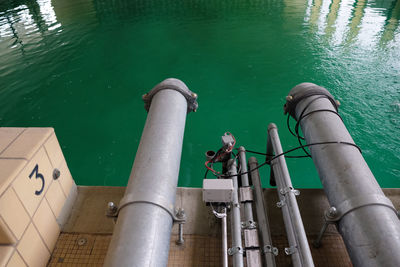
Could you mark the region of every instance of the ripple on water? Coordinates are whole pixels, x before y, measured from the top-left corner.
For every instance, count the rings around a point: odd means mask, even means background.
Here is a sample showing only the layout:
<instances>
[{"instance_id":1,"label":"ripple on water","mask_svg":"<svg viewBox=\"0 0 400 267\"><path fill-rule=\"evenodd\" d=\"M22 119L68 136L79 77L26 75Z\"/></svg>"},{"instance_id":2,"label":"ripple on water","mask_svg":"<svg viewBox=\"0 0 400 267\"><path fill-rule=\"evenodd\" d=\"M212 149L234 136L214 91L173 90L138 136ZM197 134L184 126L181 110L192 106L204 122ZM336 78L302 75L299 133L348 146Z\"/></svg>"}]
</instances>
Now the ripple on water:
<instances>
[{"instance_id":1,"label":"ripple on water","mask_svg":"<svg viewBox=\"0 0 400 267\"><path fill-rule=\"evenodd\" d=\"M274 121L279 127L284 149L296 146L297 142L287 130L282 108L287 92L296 84L307 81L327 87L341 103L340 111L348 129L363 150L366 159L381 185L388 187L400 187L400 136L399 131L400 75L400 32L396 10L400 7L400 1L319 1L173 0L153 1L119 0L112 1L100 0L20 0L0 2L0 122L2 126L54 126L72 172L79 185L125 185L127 180L146 116L140 96L161 80L168 77L180 78L201 97L199 112L188 116L182 157L180 186L202 186L204 150L218 149L220 135L228 130L234 133L240 144L255 150L265 151L267 123ZM293 159L288 162L295 187L321 187L311 160ZM262 170L262 177L267 177L269 170Z\"/></svg>"}]
</instances>

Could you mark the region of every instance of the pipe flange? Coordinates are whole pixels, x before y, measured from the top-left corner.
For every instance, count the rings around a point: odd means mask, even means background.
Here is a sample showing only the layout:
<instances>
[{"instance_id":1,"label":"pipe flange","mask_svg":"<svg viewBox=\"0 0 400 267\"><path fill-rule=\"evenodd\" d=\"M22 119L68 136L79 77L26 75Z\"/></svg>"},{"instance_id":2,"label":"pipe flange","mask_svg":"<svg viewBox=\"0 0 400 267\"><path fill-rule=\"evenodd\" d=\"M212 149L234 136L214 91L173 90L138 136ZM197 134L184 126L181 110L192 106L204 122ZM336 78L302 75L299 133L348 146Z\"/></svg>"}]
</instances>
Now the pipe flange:
<instances>
[{"instance_id":1,"label":"pipe flange","mask_svg":"<svg viewBox=\"0 0 400 267\"><path fill-rule=\"evenodd\" d=\"M156 93L157 94L160 91L165 89L174 90L179 92L186 98L187 102L187 111L188 113L192 111L196 112L196 111L198 107L197 98L197 94L189 90L187 86L181 80L173 78L168 78L155 86L151 91L147 93L142 96L143 100L145 103L145 107L146 111L149 111L152 99Z\"/></svg>"},{"instance_id":2,"label":"pipe flange","mask_svg":"<svg viewBox=\"0 0 400 267\"><path fill-rule=\"evenodd\" d=\"M302 100L306 98L311 96L322 95L327 97L331 101L337 111L339 104L339 102L335 100L331 93L325 88L312 83L302 83L291 89L291 90L286 98L286 102L284 106L284 114L289 113L292 117L296 119L295 112L297 104Z\"/></svg>"}]
</instances>

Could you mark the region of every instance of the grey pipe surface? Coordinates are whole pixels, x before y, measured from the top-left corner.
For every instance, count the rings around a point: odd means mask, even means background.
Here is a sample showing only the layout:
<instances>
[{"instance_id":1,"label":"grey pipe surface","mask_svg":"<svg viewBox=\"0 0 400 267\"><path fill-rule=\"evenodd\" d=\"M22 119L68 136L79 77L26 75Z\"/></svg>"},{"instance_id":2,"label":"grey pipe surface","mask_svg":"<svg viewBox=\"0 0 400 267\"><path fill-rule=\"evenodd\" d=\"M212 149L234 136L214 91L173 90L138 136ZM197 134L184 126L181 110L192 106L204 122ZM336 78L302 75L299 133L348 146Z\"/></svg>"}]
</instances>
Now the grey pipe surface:
<instances>
[{"instance_id":1,"label":"grey pipe surface","mask_svg":"<svg viewBox=\"0 0 400 267\"><path fill-rule=\"evenodd\" d=\"M259 171L258 169L255 169L258 165L257 159L254 157L249 157L249 167L251 171L251 178L254 189L255 194L254 199L255 197L255 204L258 223L258 226L261 233L262 243L264 254L264 261L267 267L276 267L275 259L275 255L273 253L274 248L272 244L272 240L271 236L269 223L264 197L262 190ZM272 251L266 252L267 246Z\"/></svg>"},{"instance_id":2,"label":"grey pipe surface","mask_svg":"<svg viewBox=\"0 0 400 267\"><path fill-rule=\"evenodd\" d=\"M240 209L240 205L238 195L238 181L236 165L236 161L231 158L228 162L228 175L232 175L233 187L234 187L233 196L233 200L231 204L231 228L232 242L232 246L231 250L233 255L233 267L243 267L243 252L241 236L241 228Z\"/></svg>"},{"instance_id":3,"label":"grey pipe surface","mask_svg":"<svg viewBox=\"0 0 400 267\"><path fill-rule=\"evenodd\" d=\"M224 267L228 267L228 253L227 238L228 240L227 233L227 213L225 207L224 209L224 215L222 218L222 266Z\"/></svg>"},{"instance_id":4,"label":"grey pipe surface","mask_svg":"<svg viewBox=\"0 0 400 267\"><path fill-rule=\"evenodd\" d=\"M186 115L189 110L190 103L187 98L191 95L197 96L189 91L183 82L175 79L168 79L157 85L149 94L144 96L149 111L124 197L121 201L118 218L106 258L104 266L131 266L144 267L150 266L154 267L167 266L176 192L179 170Z\"/></svg>"},{"instance_id":5,"label":"grey pipe surface","mask_svg":"<svg viewBox=\"0 0 400 267\"><path fill-rule=\"evenodd\" d=\"M241 176L241 183L242 187L249 187L249 180L247 172L247 164L245 148L241 146L238 151L239 156L240 168ZM244 219L248 226L249 225L254 225L254 221L252 207L252 203L250 202L246 202L243 204L244 208Z\"/></svg>"},{"instance_id":6,"label":"grey pipe surface","mask_svg":"<svg viewBox=\"0 0 400 267\"><path fill-rule=\"evenodd\" d=\"M271 167L273 170L280 200L282 212L290 248L287 254L291 255L293 266L298 267L296 266L310 267L314 266L307 238L297 202L295 192L292 185L289 173L284 156L283 154L282 156L275 158L271 163ZM283 152L278 134L276 125L272 123L268 126L268 142L271 144L266 146L272 149L277 156ZM267 151L267 154L272 154L271 151Z\"/></svg>"},{"instance_id":7,"label":"grey pipe surface","mask_svg":"<svg viewBox=\"0 0 400 267\"><path fill-rule=\"evenodd\" d=\"M330 205L336 207L340 211L340 207L353 206L338 222L338 229L343 237L354 267L392 267L400 267L400 222L394 209L390 207L392 203L387 201L385 196L359 150L354 146L342 144L327 144L310 146L311 155L328 198ZM330 111L322 111L313 113L303 118L300 122L301 129L308 144L319 142L336 141L354 143L354 142L339 116ZM305 113L322 109L335 111L332 102L326 98L317 98L321 95L311 95L312 91L321 94L329 93L326 89L310 83L303 83L295 87L290 91L287 106L292 100L298 103L293 108L291 114L297 120L305 107L309 105ZM296 100L299 96L303 96L302 100Z\"/></svg>"}]
</instances>

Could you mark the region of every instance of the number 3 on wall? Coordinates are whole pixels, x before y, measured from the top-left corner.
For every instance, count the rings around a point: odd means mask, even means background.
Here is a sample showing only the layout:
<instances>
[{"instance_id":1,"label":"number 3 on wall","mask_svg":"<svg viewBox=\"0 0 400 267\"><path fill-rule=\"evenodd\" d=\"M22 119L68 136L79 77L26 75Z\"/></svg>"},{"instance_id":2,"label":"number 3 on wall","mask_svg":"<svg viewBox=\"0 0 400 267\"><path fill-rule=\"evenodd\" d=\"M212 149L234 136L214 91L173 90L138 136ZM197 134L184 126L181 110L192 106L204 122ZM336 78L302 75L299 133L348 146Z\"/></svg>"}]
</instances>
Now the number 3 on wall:
<instances>
[{"instance_id":1,"label":"number 3 on wall","mask_svg":"<svg viewBox=\"0 0 400 267\"><path fill-rule=\"evenodd\" d=\"M36 190L35 193L35 195L39 195L43 192L45 184L45 180L42 174L40 173L39 173L38 169L39 167L37 163L36 165L29 176L30 180L35 173L35 178L37 179L41 179L42 183L42 186L40 190Z\"/></svg>"}]
</instances>

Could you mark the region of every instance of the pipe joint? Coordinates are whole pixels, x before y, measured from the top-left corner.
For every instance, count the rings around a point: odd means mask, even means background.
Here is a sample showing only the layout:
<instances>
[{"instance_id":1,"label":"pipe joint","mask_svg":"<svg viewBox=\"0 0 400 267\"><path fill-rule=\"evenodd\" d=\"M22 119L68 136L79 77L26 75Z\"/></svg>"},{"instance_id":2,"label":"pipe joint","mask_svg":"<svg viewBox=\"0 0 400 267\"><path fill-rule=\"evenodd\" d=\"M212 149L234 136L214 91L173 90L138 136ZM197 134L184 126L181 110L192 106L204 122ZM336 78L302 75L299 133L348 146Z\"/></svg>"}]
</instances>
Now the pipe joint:
<instances>
[{"instance_id":1,"label":"pipe joint","mask_svg":"<svg viewBox=\"0 0 400 267\"><path fill-rule=\"evenodd\" d=\"M197 98L197 94L189 90L187 86L181 80L173 78L168 78L155 86L151 91L147 93L142 96L143 100L145 103L145 108L148 112L153 98L159 91L167 89L172 90L174 90L180 93L186 98L187 102L187 113L192 112L190 111L196 112L196 111L198 107Z\"/></svg>"}]
</instances>

